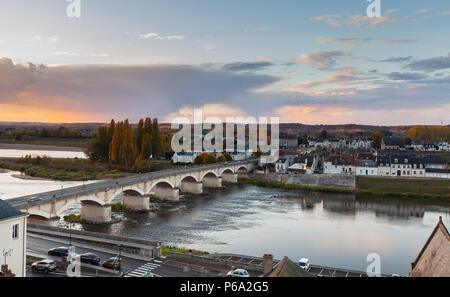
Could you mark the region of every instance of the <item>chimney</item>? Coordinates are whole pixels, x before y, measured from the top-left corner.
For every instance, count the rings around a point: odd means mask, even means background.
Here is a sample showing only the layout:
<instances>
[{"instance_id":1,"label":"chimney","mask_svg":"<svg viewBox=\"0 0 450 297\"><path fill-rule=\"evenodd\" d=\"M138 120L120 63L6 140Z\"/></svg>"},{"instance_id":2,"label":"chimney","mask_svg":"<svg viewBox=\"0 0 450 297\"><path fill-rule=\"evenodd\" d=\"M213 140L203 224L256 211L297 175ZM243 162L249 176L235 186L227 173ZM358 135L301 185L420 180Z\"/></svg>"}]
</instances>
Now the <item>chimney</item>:
<instances>
[{"instance_id":1,"label":"chimney","mask_svg":"<svg viewBox=\"0 0 450 297\"><path fill-rule=\"evenodd\" d=\"M273 270L273 255L271 254L265 254L263 257L263 275L266 276Z\"/></svg>"}]
</instances>

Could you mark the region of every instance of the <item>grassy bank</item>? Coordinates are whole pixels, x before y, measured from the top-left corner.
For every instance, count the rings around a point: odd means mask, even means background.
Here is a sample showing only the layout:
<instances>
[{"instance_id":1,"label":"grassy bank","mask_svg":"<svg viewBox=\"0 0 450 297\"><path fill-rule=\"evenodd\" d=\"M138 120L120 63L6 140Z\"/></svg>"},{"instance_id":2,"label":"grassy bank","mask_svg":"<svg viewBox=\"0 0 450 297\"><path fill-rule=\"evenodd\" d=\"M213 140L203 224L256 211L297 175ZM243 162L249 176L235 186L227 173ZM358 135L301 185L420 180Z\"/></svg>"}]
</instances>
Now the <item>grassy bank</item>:
<instances>
[{"instance_id":1,"label":"grassy bank","mask_svg":"<svg viewBox=\"0 0 450 297\"><path fill-rule=\"evenodd\" d=\"M94 163L88 160L78 159L58 159L44 158L29 160L21 158L16 160L5 159L0 161L0 168L7 169L13 171L18 171L32 177L44 178L53 180L64 181L73 181L94 180L123 177L125 173L103 164Z\"/></svg>"},{"instance_id":2,"label":"grassy bank","mask_svg":"<svg viewBox=\"0 0 450 297\"><path fill-rule=\"evenodd\" d=\"M382 178L358 177L357 179L358 191L367 192L379 194L386 193L408 195L429 195L446 196L450 197L450 181L443 179L413 179L391 178Z\"/></svg>"},{"instance_id":3,"label":"grassy bank","mask_svg":"<svg viewBox=\"0 0 450 297\"><path fill-rule=\"evenodd\" d=\"M169 251L174 252L185 254L190 254L198 256L208 255L209 253L205 251L192 250L183 248L172 247L166 246L162 246L161 248L161 252L162 256L167 256L167 252Z\"/></svg>"},{"instance_id":4,"label":"grassy bank","mask_svg":"<svg viewBox=\"0 0 450 297\"><path fill-rule=\"evenodd\" d=\"M328 193L351 194L369 196L379 196L405 198L436 198L450 202L450 181L444 180L389 179L383 178L358 178L358 189L335 188L329 187L319 187L307 186L288 184L276 181L265 180L256 178L240 178L238 183L270 188L292 190L299 190L321 192Z\"/></svg>"},{"instance_id":5,"label":"grassy bank","mask_svg":"<svg viewBox=\"0 0 450 297\"><path fill-rule=\"evenodd\" d=\"M302 190L307 191L324 192L328 193L349 194L355 194L358 192L352 189L338 188L321 187L307 186L300 185L288 184L282 182L266 180L255 178L238 178L238 184L248 184L261 187L278 189L293 190Z\"/></svg>"}]
</instances>

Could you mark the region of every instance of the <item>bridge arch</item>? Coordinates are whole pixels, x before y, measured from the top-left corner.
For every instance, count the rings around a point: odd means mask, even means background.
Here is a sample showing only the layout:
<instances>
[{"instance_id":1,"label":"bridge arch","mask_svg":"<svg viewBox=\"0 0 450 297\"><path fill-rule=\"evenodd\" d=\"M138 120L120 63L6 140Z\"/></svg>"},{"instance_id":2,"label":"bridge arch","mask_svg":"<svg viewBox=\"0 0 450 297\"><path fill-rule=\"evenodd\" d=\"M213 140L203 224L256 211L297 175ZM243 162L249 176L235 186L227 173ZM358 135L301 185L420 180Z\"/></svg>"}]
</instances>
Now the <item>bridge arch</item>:
<instances>
[{"instance_id":1,"label":"bridge arch","mask_svg":"<svg viewBox=\"0 0 450 297\"><path fill-rule=\"evenodd\" d=\"M97 204L99 206L104 206L105 204L105 202L95 197L85 197L87 198L82 198L79 200L81 203L85 202L83 203L88 203Z\"/></svg>"},{"instance_id":2,"label":"bridge arch","mask_svg":"<svg viewBox=\"0 0 450 297\"><path fill-rule=\"evenodd\" d=\"M128 194L126 195L135 196L144 196L145 194L142 190L137 187L133 186L128 186L121 189L118 189L116 193L110 197L108 198L108 202L106 203L110 203L117 199L119 195Z\"/></svg>"},{"instance_id":3,"label":"bridge arch","mask_svg":"<svg viewBox=\"0 0 450 297\"><path fill-rule=\"evenodd\" d=\"M186 176L180 179L180 180L177 186L179 188L183 182L188 182L197 183L199 182L195 176L189 175L187 176Z\"/></svg>"},{"instance_id":4,"label":"bridge arch","mask_svg":"<svg viewBox=\"0 0 450 297\"><path fill-rule=\"evenodd\" d=\"M39 210L32 209L27 211L30 216L35 216L47 219L51 219L51 215L49 213Z\"/></svg>"},{"instance_id":5,"label":"bridge arch","mask_svg":"<svg viewBox=\"0 0 450 297\"><path fill-rule=\"evenodd\" d=\"M246 165L242 165L235 171L238 173L246 173L244 174L248 173L248 167Z\"/></svg>"},{"instance_id":6,"label":"bridge arch","mask_svg":"<svg viewBox=\"0 0 450 297\"><path fill-rule=\"evenodd\" d=\"M209 172L205 172L202 176L200 180L203 181L205 177L212 177L219 178L219 176L213 171L207 171Z\"/></svg>"},{"instance_id":7,"label":"bridge arch","mask_svg":"<svg viewBox=\"0 0 450 297\"><path fill-rule=\"evenodd\" d=\"M148 194L150 194L154 193L154 192L157 186L158 187L170 188L174 189L176 188L170 181L166 180L162 180L155 182L150 189Z\"/></svg>"},{"instance_id":8,"label":"bridge arch","mask_svg":"<svg viewBox=\"0 0 450 297\"><path fill-rule=\"evenodd\" d=\"M220 176L223 176L223 174L234 174L234 171L230 168L226 168L222 170L220 174Z\"/></svg>"}]
</instances>

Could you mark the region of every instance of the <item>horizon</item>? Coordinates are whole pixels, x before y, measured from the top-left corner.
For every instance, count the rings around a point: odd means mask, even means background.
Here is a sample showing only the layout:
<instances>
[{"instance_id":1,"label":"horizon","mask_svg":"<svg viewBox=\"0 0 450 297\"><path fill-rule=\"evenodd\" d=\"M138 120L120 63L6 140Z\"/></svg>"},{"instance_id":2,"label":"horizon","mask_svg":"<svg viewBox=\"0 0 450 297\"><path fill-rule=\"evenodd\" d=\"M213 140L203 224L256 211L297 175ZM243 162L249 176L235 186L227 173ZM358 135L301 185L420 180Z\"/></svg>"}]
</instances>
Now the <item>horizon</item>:
<instances>
[{"instance_id":1,"label":"horizon","mask_svg":"<svg viewBox=\"0 0 450 297\"><path fill-rule=\"evenodd\" d=\"M381 17L366 17L366 0L305 2L286 0L281 3L270 2L262 4L254 0L221 2L197 1L182 4L172 1L105 1L91 2L81 0L80 18L67 16L68 2L45 0L39 2L4 0L0 14L0 122L33 122L55 124L108 123L111 118L128 119L133 123L148 115L166 124L179 116L191 119L195 108L201 108L205 117L280 117L280 124L398 126L446 126L450 124L450 40L444 37L450 24L450 4L443 0L424 3L417 1L382 2Z\"/></svg>"}]
</instances>

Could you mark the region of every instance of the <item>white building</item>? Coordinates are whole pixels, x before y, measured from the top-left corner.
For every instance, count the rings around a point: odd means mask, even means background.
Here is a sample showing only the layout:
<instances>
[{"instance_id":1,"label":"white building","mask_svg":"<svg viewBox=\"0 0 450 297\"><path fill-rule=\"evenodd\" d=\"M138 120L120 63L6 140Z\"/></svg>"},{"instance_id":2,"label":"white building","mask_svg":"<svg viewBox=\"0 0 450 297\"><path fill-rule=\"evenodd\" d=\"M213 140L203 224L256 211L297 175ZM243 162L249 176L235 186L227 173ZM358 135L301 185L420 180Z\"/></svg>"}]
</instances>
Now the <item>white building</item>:
<instances>
[{"instance_id":1,"label":"white building","mask_svg":"<svg viewBox=\"0 0 450 297\"><path fill-rule=\"evenodd\" d=\"M356 150L369 150L371 146L371 142L370 140L356 139L350 143L349 147Z\"/></svg>"},{"instance_id":2,"label":"white building","mask_svg":"<svg viewBox=\"0 0 450 297\"><path fill-rule=\"evenodd\" d=\"M327 174L356 174L356 161L353 156L347 156L333 155L326 159L324 163L324 173Z\"/></svg>"},{"instance_id":3,"label":"white building","mask_svg":"<svg viewBox=\"0 0 450 297\"><path fill-rule=\"evenodd\" d=\"M275 164L275 169L276 173L286 173L290 165L288 159L284 158L280 158Z\"/></svg>"},{"instance_id":4,"label":"white building","mask_svg":"<svg viewBox=\"0 0 450 297\"><path fill-rule=\"evenodd\" d=\"M17 277L26 277L26 232L27 214L21 212L2 200L0 200L0 258L1 268L0 273L9 270Z\"/></svg>"},{"instance_id":5,"label":"white building","mask_svg":"<svg viewBox=\"0 0 450 297\"><path fill-rule=\"evenodd\" d=\"M182 152L175 153L172 157L172 160L174 164L180 163L183 164L193 164L195 159L198 155L197 153L190 152L186 152L182 151Z\"/></svg>"},{"instance_id":6,"label":"white building","mask_svg":"<svg viewBox=\"0 0 450 297\"><path fill-rule=\"evenodd\" d=\"M450 170L446 169L436 169L432 168L428 169L428 167L426 170L425 177L430 178L435 178L450 179Z\"/></svg>"},{"instance_id":7,"label":"white building","mask_svg":"<svg viewBox=\"0 0 450 297\"><path fill-rule=\"evenodd\" d=\"M361 176L377 176L378 174L378 168L376 162L372 160L368 159L366 160L357 160L356 175Z\"/></svg>"}]
</instances>

